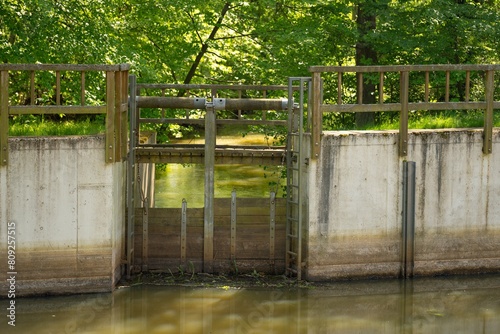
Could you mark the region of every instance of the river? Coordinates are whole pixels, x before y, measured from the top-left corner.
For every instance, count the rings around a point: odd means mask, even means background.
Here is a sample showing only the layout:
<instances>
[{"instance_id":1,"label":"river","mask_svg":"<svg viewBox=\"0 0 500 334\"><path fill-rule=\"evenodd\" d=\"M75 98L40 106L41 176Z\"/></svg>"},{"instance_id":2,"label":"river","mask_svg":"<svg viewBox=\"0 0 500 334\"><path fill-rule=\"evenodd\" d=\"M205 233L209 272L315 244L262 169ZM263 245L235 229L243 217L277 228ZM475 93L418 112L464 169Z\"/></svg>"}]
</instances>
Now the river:
<instances>
[{"instance_id":1,"label":"river","mask_svg":"<svg viewBox=\"0 0 500 334\"><path fill-rule=\"evenodd\" d=\"M500 276L475 276L470 277L421 278L406 281L394 280L341 282L303 288L241 288L229 286L209 287L163 286L152 286L142 285L119 289L112 293L54 297L20 298L16 300L17 309L16 328L8 327L5 317L0 326L1 333L108 333L148 334L154 333L344 333L500 333ZM7 305L4 299L2 305Z\"/></svg>"}]
</instances>

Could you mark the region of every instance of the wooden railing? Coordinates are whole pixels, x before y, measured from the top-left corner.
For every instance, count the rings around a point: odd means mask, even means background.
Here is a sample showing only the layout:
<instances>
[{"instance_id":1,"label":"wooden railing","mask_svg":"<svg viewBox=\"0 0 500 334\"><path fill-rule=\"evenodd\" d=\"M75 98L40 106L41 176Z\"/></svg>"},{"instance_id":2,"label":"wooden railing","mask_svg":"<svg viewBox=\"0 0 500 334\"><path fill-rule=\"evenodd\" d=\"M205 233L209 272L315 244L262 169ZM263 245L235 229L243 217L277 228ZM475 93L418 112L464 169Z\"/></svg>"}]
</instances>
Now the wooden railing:
<instances>
[{"instance_id":1,"label":"wooden railing","mask_svg":"<svg viewBox=\"0 0 500 334\"><path fill-rule=\"evenodd\" d=\"M494 78L495 72L500 71L500 65L399 65L395 66L311 66L313 92L311 104L312 116L312 158L319 157L323 113L334 112L378 112L395 111L399 112L399 156L406 156L408 152L408 115L410 110L420 110L424 111L439 110L484 110L484 134L483 151L485 155L492 152L493 111L500 108L500 100ZM375 103L363 103L363 87L365 82L370 82L375 88ZM452 76L459 77L460 93L452 95ZM328 77L329 103L323 95L325 83L324 77ZM396 88L387 89L387 82L388 78L399 81ZM346 87L345 78L347 74L351 74L350 86Z\"/></svg>"},{"instance_id":2,"label":"wooden railing","mask_svg":"<svg viewBox=\"0 0 500 334\"><path fill-rule=\"evenodd\" d=\"M128 99L128 71L130 66L126 64L116 65L78 65L56 64L0 64L0 164L5 166L8 162L8 143L9 115L46 114L106 114L106 162L113 162L122 160L127 155L127 121ZM61 98L64 92L63 88L64 77L76 72L79 77L80 87L78 92L70 91L70 95L79 95L79 104L66 104ZM37 91L37 76L42 73L50 73L55 82L52 85L53 89L50 101L37 101L41 99ZM20 92L9 92L9 85L13 80L20 81L22 72L28 72L28 81L29 91L24 101L17 101L18 104L10 104L16 100L15 94ZM105 91L104 98L100 100L96 97L101 87L94 87L92 103L89 103L89 89L86 84L86 78L89 74L98 76L104 74L105 80Z\"/></svg>"}]
</instances>

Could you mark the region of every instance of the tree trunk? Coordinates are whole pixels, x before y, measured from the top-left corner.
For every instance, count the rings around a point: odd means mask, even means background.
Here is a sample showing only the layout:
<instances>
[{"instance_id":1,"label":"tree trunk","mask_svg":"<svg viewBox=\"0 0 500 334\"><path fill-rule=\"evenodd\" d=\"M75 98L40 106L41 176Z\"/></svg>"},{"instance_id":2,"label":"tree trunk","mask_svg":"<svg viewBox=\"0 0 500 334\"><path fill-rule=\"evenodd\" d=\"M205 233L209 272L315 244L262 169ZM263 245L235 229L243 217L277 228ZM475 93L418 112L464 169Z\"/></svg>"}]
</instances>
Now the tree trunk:
<instances>
[{"instance_id":1,"label":"tree trunk","mask_svg":"<svg viewBox=\"0 0 500 334\"><path fill-rule=\"evenodd\" d=\"M212 30L209 36L206 41L204 41L199 52L196 57L183 83L185 84L189 84L194 76L199 65L203 57L207 52L210 41L214 40L217 33L221 25L226 14L230 7L230 3L226 2L217 21ZM184 95L185 91L180 91L178 95L180 96Z\"/></svg>"},{"instance_id":2,"label":"tree trunk","mask_svg":"<svg viewBox=\"0 0 500 334\"><path fill-rule=\"evenodd\" d=\"M356 22L359 35L357 44L356 45L356 55L355 60L357 66L364 65L370 65L377 64L377 55L371 44L364 39L368 33L376 28L376 16L369 11L365 2L357 4L357 9ZM367 104L376 103L375 94L375 84L368 81L364 76L363 85L362 103ZM358 112L355 116L356 126L357 128L369 126L374 124L375 115L373 112L363 113ZM360 78L358 75L357 82L359 88ZM360 96L358 96L358 104L360 100Z\"/></svg>"}]
</instances>

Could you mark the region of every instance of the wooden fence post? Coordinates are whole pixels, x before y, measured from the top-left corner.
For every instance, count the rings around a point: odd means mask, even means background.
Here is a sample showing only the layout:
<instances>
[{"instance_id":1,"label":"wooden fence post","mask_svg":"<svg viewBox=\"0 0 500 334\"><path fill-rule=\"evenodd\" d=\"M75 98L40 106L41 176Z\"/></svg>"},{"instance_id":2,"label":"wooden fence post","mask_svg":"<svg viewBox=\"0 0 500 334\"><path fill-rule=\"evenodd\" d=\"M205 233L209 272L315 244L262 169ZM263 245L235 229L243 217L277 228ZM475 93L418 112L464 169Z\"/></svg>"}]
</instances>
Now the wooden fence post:
<instances>
[{"instance_id":1,"label":"wooden fence post","mask_svg":"<svg viewBox=\"0 0 500 334\"><path fill-rule=\"evenodd\" d=\"M488 154L492 153L492 139L493 119L494 97L494 92L495 88L494 81L494 72L495 71L491 70L486 71L485 93L486 107L484 115L484 121L483 144L483 153Z\"/></svg>"},{"instance_id":2,"label":"wooden fence post","mask_svg":"<svg viewBox=\"0 0 500 334\"><path fill-rule=\"evenodd\" d=\"M408 148L408 128L409 94L409 71L401 71L400 74L400 97L401 109L400 113L399 136L399 156L406 156Z\"/></svg>"},{"instance_id":3,"label":"wooden fence post","mask_svg":"<svg viewBox=\"0 0 500 334\"><path fill-rule=\"evenodd\" d=\"M113 71L106 71L106 111L107 109L106 118L106 150L105 148L106 156L106 162L111 163L115 161L115 101L115 79Z\"/></svg>"},{"instance_id":4,"label":"wooden fence post","mask_svg":"<svg viewBox=\"0 0 500 334\"><path fill-rule=\"evenodd\" d=\"M230 253L231 261L233 262L233 266L236 258L235 254L236 248L236 232L237 212L237 208L236 203L237 199L236 194L236 190L233 190L231 194L231 224L230 245Z\"/></svg>"},{"instance_id":5,"label":"wooden fence post","mask_svg":"<svg viewBox=\"0 0 500 334\"><path fill-rule=\"evenodd\" d=\"M9 79L8 81L9 75L8 71L1 71L0 74L0 165L7 165L8 161L8 141L9 119Z\"/></svg>"},{"instance_id":6,"label":"wooden fence post","mask_svg":"<svg viewBox=\"0 0 500 334\"><path fill-rule=\"evenodd\" d=\"M311 158L316 160L319 156L320 152L321 135L322 131L322 127L321 94L321 72L313 72L312 77L312 105L311 110L312 114L311 143Z\"/></svg>"}]
</instances>

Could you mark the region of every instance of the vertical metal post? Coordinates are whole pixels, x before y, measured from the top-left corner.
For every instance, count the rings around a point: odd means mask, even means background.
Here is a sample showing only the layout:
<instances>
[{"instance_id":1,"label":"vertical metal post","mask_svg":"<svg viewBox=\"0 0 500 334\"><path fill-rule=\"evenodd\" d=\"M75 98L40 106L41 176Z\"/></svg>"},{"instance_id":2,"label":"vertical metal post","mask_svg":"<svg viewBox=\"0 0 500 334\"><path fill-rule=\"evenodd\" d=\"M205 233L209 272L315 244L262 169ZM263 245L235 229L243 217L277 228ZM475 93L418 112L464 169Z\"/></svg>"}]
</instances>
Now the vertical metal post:
<instances>
[{"instance_id":1,"label":"vertical metal post","mask_svg":"<svg viewBox=\"0 0 500 334\"><path fill-rule=\"evenodd\" d=\"M180 241L181 247L180 251L181 265L184 266L186 265L186 244L187 238L186 240L187 224L187 203L186 199L182 199L181 220L181 226Z\"/></svg>"},{"instance_id":2,"label":"vertical metal post","mask_svg":"<svg viewBox=\"0 0 500 334\"><path fill-rule=\"evenodd\" d=\"M9 114L9 75L8 71L0 71L0 165L7 165L8 161L8 146Z\"/></svg>"},{"instance_id":3,"label":"vertical metal post","mask_svg":"<svg viewBox=\"0 0 500 334\"><path fill-rule=\"evenodd\" d=\"M236 200L236 190L233 190L231 194L231 224L230 245L230 253L231 261L235 261L236 237L236 224L237 220L236 217L237 213Z\"/></svg>"},{"instance_id":4,"label":"vertical metal post","mask_svg":"<svg viewBox=\"0 0 500 334\"><path fill-rule=\"evenodd\" d=\"M493 119L494 97L494 92L495 88L494 79L494 72L495 71L491 70L486 71L485 96L486 104L486 108L484 116L484 121L483 144L483 153L488 154L492 153L492 139Z\"/></svg>"},{"instance_id":5,"label":"vertical metal post","mask_svg":"<svg viewBox=\"0 0 500 334\"><path fill-rule=\"evenodd\" d=\"M402 258L401 277L408 278L413 276L414 262L415 234L415 209L416 175L416 162L404 161L403 164L403 184L402 233Z\"/></svg>"},{"instance_id":6,"label":"vertical metal post","mask_svg":"<svg viewBox=\"0 0 500 334\"><path fill-rule=\"evenodd\" d=\"M134 260L134 232L135 210L135 184L134 180L135 174L135 149L137 141L137 130L136 114L137 110L136 99L136 77L132 74L129 79L130 87L129 86L130 92L129 110L130 114L129 143L129 150L127 164L127 223L126 254L126 260L127 264L126 271L127 278L130 278Z\"/></svg>"},{"instance_id":7,"label":"vertical metal post","mask_svg":"<svg viewBox=\"0 0 500 334\"><path fill-rule=\"evenodd\" d=\"M407 156L408 138L408 130L409 94L409 72L404 71L400 73L400 101L401 105L399 131L399 156Z\"/></svg>"},{"instance_id":8,"label":"vertical metal post","mask_svg":"<svg viewBox=\"0 0 500 334\"><path fill-rule=\"evenodd\" d=\"M216 112L213 103L215 97L213 94L212 98L212 102L208 102L206 106L205 127L205 152L204 161L205 165L204 214L204 246L203 269L205 273L213 273L213 242L214 220L214 171L215 157L216 135Z\"/></svg>"}]
</instances>

